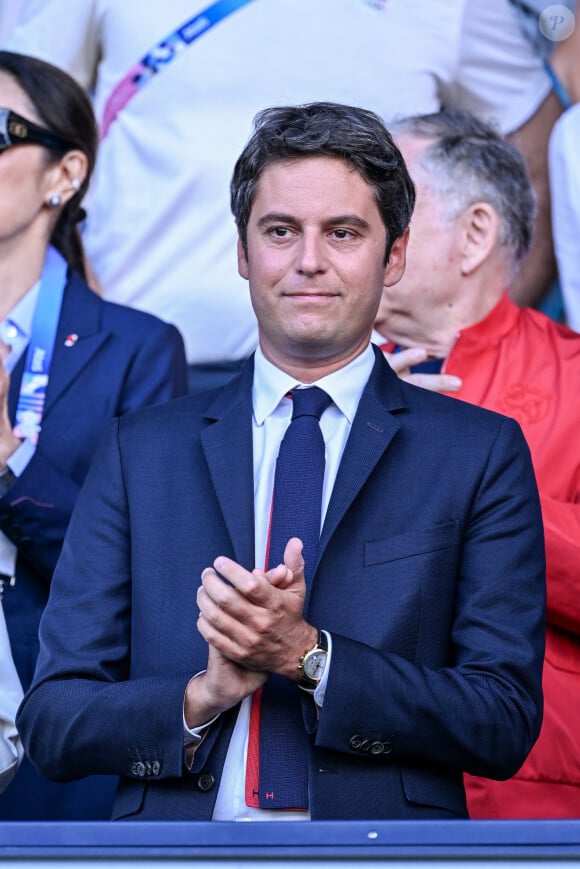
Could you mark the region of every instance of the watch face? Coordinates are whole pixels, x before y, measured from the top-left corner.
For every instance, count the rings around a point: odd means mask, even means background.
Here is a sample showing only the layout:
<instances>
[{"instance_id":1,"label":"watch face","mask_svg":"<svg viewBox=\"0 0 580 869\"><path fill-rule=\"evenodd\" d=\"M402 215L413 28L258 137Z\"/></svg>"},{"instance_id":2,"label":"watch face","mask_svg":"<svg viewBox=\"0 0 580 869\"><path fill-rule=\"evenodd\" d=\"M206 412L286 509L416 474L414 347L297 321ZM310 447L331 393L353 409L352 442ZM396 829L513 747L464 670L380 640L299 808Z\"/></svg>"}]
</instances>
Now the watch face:
<instances>
[{"instance_id":1,"label":"watch face","mask_svg":"<svg viewBox=\"0 0 580 869\"><path fill-rule=\"evenodd\" d=\"M326 664L327 656L327 652L323 650L316 650L309 654L304 661L303 670L306 676L312 680L319 681L322 677Z\"/></svg>"}]
</instances>

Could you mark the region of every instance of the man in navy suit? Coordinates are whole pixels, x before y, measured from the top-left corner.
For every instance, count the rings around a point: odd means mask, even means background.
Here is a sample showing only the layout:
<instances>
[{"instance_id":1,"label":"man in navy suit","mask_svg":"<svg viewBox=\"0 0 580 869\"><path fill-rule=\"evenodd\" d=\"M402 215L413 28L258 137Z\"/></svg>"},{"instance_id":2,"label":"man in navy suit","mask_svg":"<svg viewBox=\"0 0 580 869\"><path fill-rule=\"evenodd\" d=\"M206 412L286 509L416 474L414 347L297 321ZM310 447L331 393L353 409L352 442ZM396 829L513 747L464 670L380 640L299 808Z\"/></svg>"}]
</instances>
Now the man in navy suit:
<instances>
[{"instance_id":1,"label":"man in navy suit","mask_svg":"<svg viewBox=\"0 0 580 869\"><path fill-rule=\"evenodd\" d=\"M238 259L259 321L260 347L237 379L222 389L138 412L118 420L101 445L75 510L41 627L41 652L34 682L20 710L18 724L31 759L46 775L62 780L99 772L120 775L115 819L465 818L463 771L502 778L519 768L538 735L542 708L541 681L545 611L543 534L537 492L527 446L515 421L401 382L369 342L382 290L403 275L414 189L401 156L378 116L361 109L321 103L263 111L233 173L232 206L239 232ZM317 553L304 565L301 540L289 534L282 562L266 569L271 501L277 453L291 417L290 391L315 385L331 396L320 418L325 456L321 530ZM264 711L251 701L277 680L287 698L275 708L280 744L267 759L285 765L287 744L301 744L287 778L306 777L307 805L285 804L262 781L254 737Z\"/></svg>"}]
</instances>

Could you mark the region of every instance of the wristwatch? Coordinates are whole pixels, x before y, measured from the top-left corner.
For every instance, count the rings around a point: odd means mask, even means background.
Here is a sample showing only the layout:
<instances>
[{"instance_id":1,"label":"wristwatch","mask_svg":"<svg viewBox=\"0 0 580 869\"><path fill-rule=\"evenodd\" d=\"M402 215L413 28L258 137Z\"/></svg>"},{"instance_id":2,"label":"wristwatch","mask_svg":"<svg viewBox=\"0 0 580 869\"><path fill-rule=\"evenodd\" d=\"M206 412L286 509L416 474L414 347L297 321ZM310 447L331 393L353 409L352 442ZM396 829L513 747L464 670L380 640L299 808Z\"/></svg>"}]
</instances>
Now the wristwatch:
<instances>
[{"instance_id":1,"label":"wristwatch","mask_svg":"<svg viewBox=\"0 0 580 869\"><path fill-rule=\"evenodd\" d=\"M297 684L300 688L311 691L315 690L318 686L325 671L328 655L328 643L326 634L319 630L316 644L301 656L298 667L300 674Z\"/></svg>"}]
</instances>

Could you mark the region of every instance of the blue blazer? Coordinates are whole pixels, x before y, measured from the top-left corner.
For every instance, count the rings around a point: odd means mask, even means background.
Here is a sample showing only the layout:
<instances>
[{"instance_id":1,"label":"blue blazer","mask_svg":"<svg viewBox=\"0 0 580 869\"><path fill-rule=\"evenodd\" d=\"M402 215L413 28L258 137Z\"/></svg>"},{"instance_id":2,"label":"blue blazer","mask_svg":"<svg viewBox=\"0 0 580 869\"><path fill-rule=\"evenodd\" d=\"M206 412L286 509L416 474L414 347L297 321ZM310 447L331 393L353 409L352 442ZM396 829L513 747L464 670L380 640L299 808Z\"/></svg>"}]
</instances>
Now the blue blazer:
<instances>
[{"instance_id":1,"label":"blue blazer","mask_svg":"<svg viewBox=\"0 0 580 869\"><path fill-rule=\"evenodd\" d=\"M175 328L147 314L106 302L89 289L77 274L69 273L61 310L49 380L42 429L34 458L0 501L0 528L18 548L15 587L5 589L3 601L15 663L25 690L31 683L38 652L38 625L48 597L51 580L74 504L101 436L113 417L146 405L165 401L186 393L186 366L182 339ZM114 782L106 784L107 798L101 802L92 786L65 788L40 779L26 763L0 801L0 819L90 819L109 815ZM11 378L8 409L14 420L25 359L24 353ZM77 335L76 342L66 342L67 335Z\"/></svg>"},{"instance_id":2,"label":"blue blazer","mask_svg":"<svg viewBox=\"0 0 580 869\"><path fill-rule=\"evenodd\" d=\"M326 515L305 618L332 633L333 651L324 707L317 722L311 698L303 695L304 725L310 734L310 808L313 819L370 818L450 818L466 816L462 771L503 778L518 769L538 734L542 711L541 676L544 639L544 550L540 510L529 450L514 420L400 382L379 353L356 414ZM60 780L100 772L122 776L113 817L144 819L210 819L236 711L221 716L197 751L191 772L184 765L182 710L186 682L207 663L207 647L196 629L196 594L202 570L220 553L254 567L251 361L238 379L215 393L193 396L117 420L101 446L75 511L41 627L41 652L35 681L21 708L18 723L31 758L46 774Z\"/></svg>"}]
</instances>

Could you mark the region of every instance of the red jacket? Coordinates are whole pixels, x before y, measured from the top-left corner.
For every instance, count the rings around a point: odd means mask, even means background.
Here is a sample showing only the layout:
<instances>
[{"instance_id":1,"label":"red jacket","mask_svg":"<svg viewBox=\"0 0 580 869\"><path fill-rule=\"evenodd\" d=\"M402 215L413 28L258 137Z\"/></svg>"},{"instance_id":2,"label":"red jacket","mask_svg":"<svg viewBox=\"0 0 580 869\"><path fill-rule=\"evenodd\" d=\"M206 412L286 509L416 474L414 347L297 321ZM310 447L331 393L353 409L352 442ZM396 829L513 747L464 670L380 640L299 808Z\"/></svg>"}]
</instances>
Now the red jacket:
<instances>
[{"instance_id":1,"label":"red jacket","mask_svg":"<svg viewBox=\"0 0 580 869\"><path fill-rule=\"evenodd\" d=\"M536 311L514 305L506 294L484 320L460 332L443 370L460 377L464 385L454 396L513 417L520 423L530 446L541 498L545 532L547 560L548 624L544 676L545 713L540 737L519 773L505 783L465 776L469 810L473 818L580 818L580 336Z\"/></svg>"}]
</instances>

